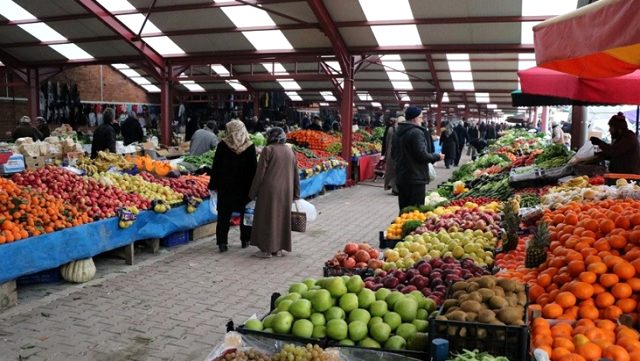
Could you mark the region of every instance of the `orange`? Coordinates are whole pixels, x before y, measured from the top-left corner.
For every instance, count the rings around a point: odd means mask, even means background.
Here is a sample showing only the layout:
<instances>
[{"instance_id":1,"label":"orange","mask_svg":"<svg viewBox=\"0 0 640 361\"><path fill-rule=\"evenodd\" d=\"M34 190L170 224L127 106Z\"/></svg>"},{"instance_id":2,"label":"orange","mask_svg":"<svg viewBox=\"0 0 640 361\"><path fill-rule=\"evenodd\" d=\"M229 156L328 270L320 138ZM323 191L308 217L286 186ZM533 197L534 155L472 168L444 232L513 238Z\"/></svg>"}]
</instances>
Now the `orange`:
<instances>
[{"instance_id":1,"label":"orange","mask_svg":"<svg viewBox=\"0 0 640 361\"><path fill-rule=\"evenodd\" d=\"M577 276L584 271L585 271L585 266L583 261L579 261L575 260L570 262L569 261L568 268L569 274L573 277Z\"/></svg>"},{"instance_id":2,"label":"orange","mask_svg":"<svg viewBox=\"0 0 640 361\"><path fill-rule=\"evenodd\" d=\"M631 263L627 262L622 262L615 264L613 267L613 271L620 279L624 279L625 280L630 279L634 277L636 272L635 268Z\"/></svg>"},{"instance_id":3,"label":"orange","mask_svg":"<svg viewBox=\"0 0 640 361\"><path fill-rule=\"evenodd\" d=\"M611 331L615 330L616 326L616 324L610 320L606 320L604 319L602 320L598 320L596 323L596 325L599 329Z\"/></svg>"},{"instance_id":4,"label":"orange","mask_svg":"<svg viewBox=\"0 0 640 361\"><path fill-rule=\"evenodd\" d=\"M583 300L589 299L593 296L594 290L593 286L591 284L583 282L574 282L571 288L572 291L576 298Z\"/></svg>"},{"instance_id":5,"label":"orange","mask_svg":"<svg viewBox=\"0 0 640 361\"><path fill-rule=\"evenodd\" d=\"M582 282L590 284L596 283L597 277L595 273L590 271L585 271L581 273L580 272L578 279Z\"/></svg>"},{"instance_id":6,"label":"orange","mask_svg":"<svg viewBox=\"0 0 640 361\"><path fill-rule=\"evenodd\" d=\"M568 292L559 292L555 299L555 302L563 308L565 309L571 307L573 307L576 303L576 298L572 293Z\"/></svg>"},{"instance_id":7,"label":"orange","mask_svg":"<svg viewBox=\"0 0 640 361\"><path fill-rule=\"evenodd\" d=\"M579 314L580 318L595 320L599 318L599 313L598 309L594 306L588 305L581 305L579 309Z\"/></svg>"},{"instance_id":8,"label":"orange","mask_svg":"<svg viewBox=\"0 0 640 361\"><path fill-rule=\"evenodd\" d=\"M610 359L614 361L630 361L630 358L628 353L623 347L615 345L612 345L607 347L604 351L602 357Z\"/></svg>"},{"instance_id":9,"label":"orange","mask_svg":"<svg viewBox=\"0 0 640 361\"><path fill-rule=\"evenodd\" d=\"M559 305L556 303L550 303L546 305L542 308L542 313L545 318L554 319L561 316L563 313L563 308ZM613 304L613 300L611 303Z\"/></svg>"},{"instance_id":10,"label":"orange","mask_svg":"<svg viewBox=\"0 0 640 361\"><path fill-rule=\"evenodd\" d=\"M585 344L580 346L577 350L578 354L584 357L585 359L590 360L597 360L601 357L602 353L602 349L597 345L591 342Z\"/></svg>"},{"instance_id":11,"label":"orange","mask_svg":"<svg viewBox=\"0 0 640 361\"><path fill-rule=\"evenodd\" d=\"M564 348L572 352L575 350L575 346L573 342L570 338L560 337L555 337L553 343L553 347L554 349L560 347Z\"/></svg>"},{"instance_id":12,"label":"orange","mask_svg":"<svg viewBox=\"0 0 640 361\"><path fill-rule=\"evenodd\" d=\"M559 323L551 327L551 333L553 337L564 337L569 338L571 337L572 327L570 324L566 323Z\"/></svg>"},{"instance_id":13,"label":"orange","mask_svg":"<svg viewBox=\"0 0 640 361\"><path fill-rule=\"evenodd\" d=\"M550 359L553 361L560 360L566 355L572 354L571 353L571 351L565 348L561 347L556 347L555 349L554 347L550 355Z\"/></svg>"},{"instance_id":14,"label":"orange","mask_svg":"<svg viewBox=\"0 0 640 361\"><path fill-rule=\"evenodd\" d=\"M611 292L616 299L622 299L627 298L631 296L633 292L631 286L626 283L617 283L612 287Z\"/></svg>"},{"instance_id":15,"label":"orange","mask_svg":"<svg viewBox=\"0 0 640 361\"><path fill-rule=\"evenodd\" d=\"M618 283L619 282L619 278L616 274L606 273L601 275L599 279L600 283L603 287L610 287Z\"/></svg>"},{"instance_id":16,"label":"orange","mask_svg":"<svg viewBox=\"0 0 640 361\"><path fill-rule=\"evenodd\" d=\"M623 312L618 306L612 305L608 307L604 310L604 312L603 317L607 319L614 320L618 320L622 314Z\"/></svg>"},{"instance_id":17,"label":"orange","mask_svg":"<svg viewBox=\"0 0 640 361\"><path fill-rule=\"evenodd\" d=\"M607 272L607 265L602 262L594 262L590 264L589 264L587 268L587 270L592 272L598 275L601 275Z\"/></svg>"},{"instance_id":18,"label":"orange","mask_svg":"<svg viewBox=\"0 0 640 361\"><path fill-rule=\"evenodd\" d=\"M607 234L611 232L615 227L615 223L612 220L606 219L599 221L599 231L603 234Z\"/></svg>"},{"instance_id":19,"label":"orange","mask_svg":"<svg viewBox=\"0 0 640 361\"><path fill-rule=\"evenodd\" d=\"M640 291L640 278L632 278L627 281L627 282L631 287L634 292L636 292Z\"/></svg>"},{"instance_id":20,"label":"orange","mask_svg":"<svg viewBox=\"0 0 640 361\"><path fill-rule=\"evenodd\" d=\"M621 309L623 313L629 313L634 312L637 306L637 301L632 298L627 298L623 299L619 299L616 303L616 306L620 308Z\"/></svg>"},{"instance_id":21,"label":"orange","mask_svg":"<svg viewBox=\"0 0 640 361\"><path fill-rule=\"evenodd\" d=\"M610 306L614 304L615 300L614 296L611 294L607 292L603 292L603 293L597 295L595 300L596 304L599 308L603 309Z\"/></svg>"}]
</instances>

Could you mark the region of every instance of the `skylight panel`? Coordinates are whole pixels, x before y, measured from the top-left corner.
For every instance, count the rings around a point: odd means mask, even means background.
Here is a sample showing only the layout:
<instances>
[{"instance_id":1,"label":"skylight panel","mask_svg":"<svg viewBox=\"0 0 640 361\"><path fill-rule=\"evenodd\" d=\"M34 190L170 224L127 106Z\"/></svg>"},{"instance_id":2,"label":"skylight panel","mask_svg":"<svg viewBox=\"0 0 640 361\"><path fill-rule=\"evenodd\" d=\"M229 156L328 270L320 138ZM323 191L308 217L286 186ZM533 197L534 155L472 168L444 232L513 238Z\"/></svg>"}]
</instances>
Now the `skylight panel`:
<instances>
[{"instance_id":1,"label":"skylight panel","mask_svg":"<svg viewBox=\"0 0 640 361\"><path fill-rule=\"evenodd\" d=\"M371 26L371 29L377 41L380 46L409 46L422 45L422 43L416 25L386 25L384 26Z\"/></svg>"},{"instance_id":2,"label":"skylight panel","mask_svg":"<svg viewBox=\"0 0 640 361\"><path fill-rule=\"evenodd\" d=\"M457 105L457 108L460 109L465 109L466 107L466 105L462 104Z\"/></svg>"},{"instance_id":3,"label":"skylight panel","mask_svg":"<svg viewBox=\"0 0 640 361\"><path fill-rule=\"evenodd\" d=\"M149 92L160 92L160 89L155 85L151 84L149 85L141 85L142 88Z\"/></svg>"},{"instance_id":4,"label":"skylight panel","mask_svg":"<svg viewBox=\"0 0 640 361\"><path fill-rule=\"evenodd\" d=\"M220 64L213 64L212 63L211 68L217 75L222 76L230 76L230 72L224 66Z\"/></svg>"},{"instance_id":5,"label":"skylight panel","mask_svg":"<svg viewBox=\"0 0 640 361\"><path fill-rule=\"evenodd\" d=\"M319 105L320 106L328 107L330 104L326 102L320 102Z\"/></svg>"},{"instance_id":6,"label":"skylight panel","mask_svg":"<svg viewBox=\"0 0 640 361\"><path fill-rule=\"evenodd\" d=\"M143 77L130 77L130 79L139 85L147 85L151 84L149 80Z\"/></svg>"},{"instance_id":7,"label":"skylight panel","mask_svg":"<svg viewBox=\"0 0 640 361\"><path fill-rule=\"evenodd\" d=\"M474 84L472 81L453 81L454 89L458 91L469 90L473 90L475 89Z\"/></svg>"},{"instance_id":8,"label":"skylight panel","mask_svg":"<svg viewBox=\"0 0 640 361\"><path fill-rule=\"evenodd\" d=\"M36 20L37 18L29 12L13 1L9 0L2 0L0 3L0 15L1 15L11 21L28 20Z\"/></svg>"},{"instance_id":9,"label":"skylight panel","mask_svg":"<svg viewBox=\"0 0 640 361\"><path fill-rule=\"evenodd\" d=\"M181 84L190 91L195 92L204 92L205 90L203 87L193 81L187 80L183 81L180 81Z\"/></svg>"},{"instance_id":10,"label":"skylight panel","mask_svg":"<svg viewBox=\"0 0 640 361\"><path fill-rule=\"evenodd\" d=\"M247 91L247 88L241 84L238 80L226 80L226 83L234 89L234 90L239 91Z\"/></svg>"},{"instance_id":11,"label":"skylight panel","mask_svg":"<svg viewBox=\"0 0 640 361\"><path fill-rule=\"evenodd\" d=\"M97 2L110 12L126 11L137 10L128 0L97 0Z\"/></svg>"},{"instance_id":12,"label":"skylight panel","mask_svg":"<svg viewBox=\"0 0 640 361\"><path fill-rule=\"evenodd\" d=\"M360 5L368 21L399 20L409 20L414 18L408 0L359 0Z\"/></svg>"},{"instance_id":13,"label":"skylight panel","mask_svg":"<svg viewBox=\"0 0 640 361\"><path fill-rule=\"evenodd\" d=\"M44 23L40 22L39 23L23 24L18 25L19 27L27 32L39 40L43 42L58 41L63 41L67 40L67 39L48 25Z\"/></svg>"},{"instance_id":14,"label":"skylight panel","mask_svg":"<svg viewBox=\"0 0 640 361\"><path fill-rule=\"evenodd\" d=\"M145 21L146 16L140 13L134 14L119 15L115 17L119 20L133 32L137 35L139 32L144 23L144 28L141 35L154 34L161 33L160 29L155 26L150 20Z\"/></svg>"},{"instance_id":15,"label":"skylight panel","mask_svg":"<svg viewBox=\"0 0 640 361\"><path fill-rule=\"evenodd\" d=\"M301 88L297 82L292 79L281 79L276 81L286 90L301 90Z\"/></svg>"},{"instance_id":16,"label":"skylight panel","mask_svg":"<svg viewBox=\"0 0 640 361\"><path fill-rule=\"evenodd\" d=\"M407 81L409 80L409 76L406 74L401 72L393 71L388 71L387 74L390 80L394 81L395 80Z\"/></svg>"},{"instance_id":17,"label":"skylight panel","mask_svg":"<svg viewBox=\"0 0 640 361\"><path fill-rule=\"evenodd\" d=\"M291 101L302 101L303 99L299 96L297 92L293 91L285 92L285 94L288 96Z\"/></svg>"},{"instance_id":18,"label":"skylight panel","mask_svg":"<svg viewBox=\"0 0 640 361\"><path fill-rule=\"evenodd\" d=\"M265 26L274 26L276 25L267 12L252 6L245 5L247 6L222 7L221 9L234 24L238 28L246 27Z\"/></svg>"},{"instance_id":19,"label":"skylight panel","mask_svg":"<svg viewBox=\"0 0 640 361\"><path fill-rule=\"evenodd\" d=\"M93 59L93 57L88 53L75 44L71 43L67 44L50 45L51 48L56 51L70 60L80 60Z\"/></svg>"},{"instance_id":20,"label":"skylight panel","mask_svg":"<svg viewBox=\"0 0 640 361\"><path fill-rule=\"evenodd\" d=\"M497 109L497 105L495 104L488 104L486 105L487 109Z\"/></svg>"},{"instance_id":21,"label":"skylight panel","mask_svg":"<svg viewBox=\"0 0 640 361\"><path fill-rule=\"evenodd\" d=\"M282 64L280 63L261 63L261 64L267 71L273 75L287 75L289 74Z\"/></svg>"},{"instance_id":22,"label":"skylight panel","mask_svg":"<svg viewBox=\"0 0 640 361\"><path fill-rule=\"evenodd\" d=\"M382 104L379 102L371 102L371 106L375 108L382 108Z\"/></svg>"},{"instance_id":23,"label":"skylight panel","mask_svg":"<svg viewBox=\"0 0 640 361\"><path fill-rule=\"evenodd\" d=\"M328 61L324 63L328 66L329 70L330 73L335 75L340 74L341 69L339 63L336 61Z\"/></svg>"},{"instance_id":24,"label":"skylight panel","mask_svg":"<svg viewBox=\"0 0 640 361\"><path fill-rule=\"evenodd\" d=\"M411 99L409 95L407 94L400 94L400 100L403 101L407 101L407 102L411 101Z\"/></svg>"},{"instance_id":25,"label":"skylight panel","mask_svg":"<svg viewBox=\"0 0 640 361\"><path fill-rule=\"evenodd\" d=\"M141 75L136 71L132 69L128 68L129 69L119 69L120 72L126 76L131 78L132 77L140 77Z\"/></svg>"},{"instance_id":26,"label":"skylight panel","mask_svg":"<svg viewBox=\"0 0 640 361\"><path fill-rule=\"evenodd\" d=\"M490 102L489 93L475 93L476 104L477 103L488 103Z\"/></svg>"},{"instance_id":27,"label":"skylight panel","mask_svg":"<svg viewBox=\"0 0 640 361\"><path fill-rule=\"evenodd\" d=\"M541 22L522 22L521 25L521 44L534 44L534 38L533 27L539 24Z\"/></svg>"},{"instance_id":28,"label":"skylight panel","mask_svg":"<svg viewBox=\"0 0 640 361\"><path fill-rule=\"evenodd\" d=\"M518 54L518 70L522 70L532 68L537 66L537 64L535 60L535 54ZM532 59L530 55L534 57Z\"/></svg>"},{"instance_id":29,"label":"skylight panel","mask_svg":"<svg viewBox=\"0 0 640 361\"><path fill-rule=\"evenodd\" d=\"M522 0L522 15L525 16L559 15L567 13L576 9L578 0L564 0L560 1L556 0Z\"/></svg>"},{"instance_id":30,"label":"skylight panel","mask_svg":"<svg viewBox=\"0 0 640 361\"><path fill-rule=\"evenodd\" d=\"M142 39L161 55L167 55L184 54L185 52L174 42L169 37L165 36L160 36L156 37L147 37Z\"/></svg>"},{"instance_id":31,"label":"skylight panel","mask_svg":"<svg viewBox=\"0 0 640 361\"><path fill-rule=\"evenodd\" d=\"M373 100L370 94L365 92L366 93L357 93L357 95L360 101L371 101Z\"/></svg>"},{"instance_id":32,"label":"skylight panel","mask_svg":"<svg viewBox=\"0 0 640 361\"><path fill-rule=\"evenodd\" d=\"M446 54L447 61L453 85L455 90L474 90L473 75L471 71L471 66L469 54L463 53L459 54L455 53Z\"/></svg>"},{"instance_id":33,"label":"skylight panel","mask_svg":"<svg viewBox=\"0 0 640 361\"><path fill-rule=\"evenodd\" d=\"M447 92L445 92L443 93L442 102L446 103L450 102L449 97Z\"/></svg>"},{"instance_id":34,"label":"skylight panel","mask_svg":"<svg viewBox=\"0 0 640 361\"><path fill-rule=\"evenodd\" d=\"M473 81L473 77L471 72L451 72L451 79L454 81Z\"/></svg>"},{"instance_id":35,"label":"skylight panel","mask_svg":"<svg viewBox=\"0 0 640 361\"><path fill-rule=\"evenodd\" d=\"M111 64L111 66L117 69L129 69L129 66L126 64L118 63L114 63L116 64Z\"/></svg>"},{"instance_id":36,"label":"skylight panel","mask_svg":"<svg viewBox=\"0 0 640 361\"><path fill-rule=\"evenodd\" d=\"M329 101L337 101L336 97L334 96L332 92L328 91L321 91L320 93L324 100Z\"/></svg>"},{"instance_id":37,"label":"skylight panel","mask_svg":"<svg viewBox=\"0 0 640 361\"><path fill-rule=\"evenodd\" d=\"M293 47L284 35L280 30L268 30L264 31L259 31L243 32L243 34L252 45L258 50L292 50Z\"/></svg>"},{"instance_id":38,"label":"skylight panel","mask_svg":"<svg viewBox=\"0 0 640 361\"><path fill-rule=\"evenodd\" d=\"M393 88L397 90L413 90L413 87L410 81L391 81Z\"/></svg>"}]
</instances>

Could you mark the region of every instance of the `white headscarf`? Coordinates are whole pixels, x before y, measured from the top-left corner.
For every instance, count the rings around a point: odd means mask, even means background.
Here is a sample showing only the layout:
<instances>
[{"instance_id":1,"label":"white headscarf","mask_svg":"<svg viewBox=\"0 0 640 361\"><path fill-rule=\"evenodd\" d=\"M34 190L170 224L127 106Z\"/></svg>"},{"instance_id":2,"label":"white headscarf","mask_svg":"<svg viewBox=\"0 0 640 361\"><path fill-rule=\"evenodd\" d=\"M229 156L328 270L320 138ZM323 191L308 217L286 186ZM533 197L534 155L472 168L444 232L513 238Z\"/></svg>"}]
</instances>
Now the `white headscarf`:
<instances>
[{"instance_id":1,"label":"white headscarf","mask_svg":"<svg viewBox=\"0 0 640 361\"><path fill-rule=\"evenodd\" d=\"M243 122L237 119L235 119L226 124L226 135L222 140L234 153L239 154L243 152L252 145L248 132Z\"/></svg>"}]
</instances>

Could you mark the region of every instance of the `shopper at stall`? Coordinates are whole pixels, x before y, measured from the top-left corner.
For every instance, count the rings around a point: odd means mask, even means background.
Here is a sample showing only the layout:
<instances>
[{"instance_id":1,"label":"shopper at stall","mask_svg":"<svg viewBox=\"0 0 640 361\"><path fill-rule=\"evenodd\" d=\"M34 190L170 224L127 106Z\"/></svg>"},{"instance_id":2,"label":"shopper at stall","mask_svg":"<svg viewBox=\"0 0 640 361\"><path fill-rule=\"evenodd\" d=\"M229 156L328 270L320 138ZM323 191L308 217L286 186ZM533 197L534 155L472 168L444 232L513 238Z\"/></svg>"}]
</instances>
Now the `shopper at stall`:
<instances>
[{"instance_id":1,"label":"shopper at stall","mask_svg":"<svg viewBox=\"0 0 640 361\"><path fill-rule=\"evenodd\" d=\"M605 159L609 161L609 173L634 174L640 174L640 145L634 132L628 129L628 125L624 116L621 112L616 115L612 116L609 122L609 130L612 140L610 145L599 138L591 136L590 140L593 145L598 146L601 152L596 153L601 159Z\"/></svg>"},{"instance_id":2,"label":"shopper at stall","mask_svg":"<svg viewBox=\"0 0 640 361\"><path fill-rule=\"evenodd\" d=\"M457 126L454 129L456 135L458 140L458 146L454 165L457 167L459 164L464 147L466 145L468 138L468 134L467 130L463 124L463 122L459 122Z\"/></svg>"},{"instance_id":3,"label":"shopper at stall","mask_svg":"<svg viewBox=\"0 0 640 361\"><path fill-rule=\"evenodd\" d=\"M121 126L121 130L123 138L123 142L125 146L135 142L141 143L144 139L144 133L141 125L140 124L139 120L132 116L128 116Z\"/></svg>"},{"instance_id":4,"label":"shopper at stall","mask_svg":"<svg viewBox=\"0 0 640 361\"><path fill-rule=\"evenodd\" d=\"M553 144L563 145L565 144L564 133L562 129L558 123L556 122L555 121L552 125L552 139L551 139Z\"/></svg>"},{"instance_id":5,"label":"shopper at stall","mask_svg":"<svg viewBox=\"0 0 640 361\"><path fill-rule=\"evenodd\" d=\"M323 131L323 123L319 116L315 116L314 115L312 124L310 125L308 129L310 130Z\"/></svg>"},{"instance_id":6,"label":"shopper at stall","mask_svg":"<svg viewBox=\"0 0 640 361\"><path fill-rule=\"evenodd\" d=\"M477 148L472 144L475 143L479 138L479 131L477 126L475 123L471 123L468 129L468 141L469 145L467 149L467 156L471 156L471 160L475 160L477 155Z\"/></svg>"},{"instance_id":7,"label":"shopper at stall","mask_svg":"<svg viewBox=\"0 0 640 361\"><path fill-rule=\"evenodd\" d=\"M33 127L31 123L31 119L27 116L23 116L20 120L18 125L12 133L12 138L14 142L20 138L31 138L35 141L41 139L41 134L37 129Z\"/></svg>"},{"instance_id":8,"label":"shopper at stall","mask_svg":"<svg viewBox=\"0 0 640 361\"><path fill-rule=\"evenodd\" d=\"M493 123L489 123L487 126L486 130L486 134L485 139L488 140L493 140L497 139L497 134L496 125Z\"/></svg>"},{"instance_id":9,"label":"shopper at stall","mask_svg":"<svg viewBox=\"0 0 640 361\"><path fill-rule=\"evenodd\" d=\"M381 153L385 161L384 186L384 190L388 190L391 189L394 196L398 194L396 183L396 165L391 155L392 151L392 143L396 130L398 119L392 116L387 123L383 137L383 141ZM402 122L406 119L404 117L400 117Z\"/></svg>"},{"instance_id":10,"label":"shopper at stall","mask_svg":"<svg viewBox=\"0 0 640 361\"><path fill-rule=\"evenodd\" d=\"M190 141L193 135L200 127L198 120L194 117L189 117L187 120L185 132L185 141Z\"/></svg>"},{"instance_id":11,"label":"shopper at stall","mask_svg":"<svg viewBox=\"0 0 640 361\"><path fill-rule=\"evenodd\" d=\"M448 122L444 122L440 137L440 143L442 150L442 152L445 156L445 165L448 170L453 164L454 166L457 155L458 149L458 139L452 125Z\"/></svg>"},{"instance_id":12,"label":"shopper at stall","mask_svg":"<svg viewBox=\"0 0 640 361\"><path fill-rule=\"evenodd\" d=\"M217 192L217 214L216 241L220 252L226 252L228 248L228 235L232 213L237 211L243 219L246 205L249 201L249 190L257 168L256 149L250 139L244 123L239 120L235 119L226 124L226 134L218 146L211 167L209 189ZM251 227L240 223L240 236L242 248L246 248L249 244L251 239Z\"/></svg>"},{"instance_id":13,"label":"shopper at stall","mask_svg":"<svg viewBox=\"0 0 640 361\"><path fill-rule=\"evenodd\" d=\"M425 200L426 185L429 181L428 172L428 163L434 163L445 158L443 154L435 154L430 151L434 147L431 143L431 137L426 129L421 126L423 122L421 109L417 107L412 106L405 109L405 116L407 121L398 123L396 134L392 143L391 156L396 164L396 183L398 190L398 200L400 210L408 206L423 205Z\"/></svg>"},{"instance_id":14,"label":"shopper at stall","mask_svg":"<svg viewBox=\"0 0 640 361\"><path fill-rule=\"evenodd\" d=\"M94 131L91 152L91 158L95 159L99 151L108 151L116 154L116 130L113 126L119 121L115 118L115 114L113 108L106 108L103 113L103 123Z\"/></svg>"},{"instance_id":15,"label":"shopper at stall","mask_svg":"<svg viewBox=\"0 0 640 361\"><path fill-rule=\"evenodd\" d=\"M41 140L43 140L50 136L50 130L48 126L47 122L44 117L36 117L37 129L39 131L41 136Z\"/></svg>"},{"instance_id":16,"label":"shopper at stall","mask_svg":"<svg viewBox=\"0 0 640 361\"><path fill-rule=\"evenodd\" d=\"M284 256L283 251L291 252L291 209L293 201L300 197L299 173L298 173L296 157L290 147L286 145L286 136L282 128L274 127L267 132L267 145L261 152L256 173L249 194L250 199L256 200L255 210L251 240L251 244L261 249L255 256L262 258L269 258L273 256Z\"/></svg>"},{"instance_id":17,"label":"shopper at stall","mask_svg":"<svg viewBox=\"0 0 640 361\"><path fill-rule=\"evenodd\" d=\"M204 128L196 131L192 137L190 144L190 155L200 155L206 152L215 148L218 143L218 139L215 133L217 127L215 122L209 120Z\"/></svg>"}]
</instances>

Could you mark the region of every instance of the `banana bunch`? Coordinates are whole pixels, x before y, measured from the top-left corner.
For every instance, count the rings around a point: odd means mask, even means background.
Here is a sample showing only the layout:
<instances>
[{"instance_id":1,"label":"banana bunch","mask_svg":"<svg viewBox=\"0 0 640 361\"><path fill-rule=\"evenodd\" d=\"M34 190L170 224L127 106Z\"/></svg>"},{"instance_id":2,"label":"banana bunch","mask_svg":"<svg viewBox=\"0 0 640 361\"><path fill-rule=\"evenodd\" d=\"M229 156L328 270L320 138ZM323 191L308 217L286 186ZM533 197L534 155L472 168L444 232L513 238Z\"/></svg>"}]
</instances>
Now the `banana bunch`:
<instances>
[{"instance_id":1,"label":"banana bunch","mask_svg":"<svg viewBox=\"0 0 640 361\"><path fill-rule=\"evenodd\" d=\"M86 173L91 176L95 174L100 172L100 171L97 166L93 163L91 159L87 157L82 157L77 160L76 167L77 168L82 170Z\"/></svg>"},{"instance_id":2,"label":"banana bunch","mask_svg":"<svg viewBox=\"0 0 640 361\"><path fill-rule=\"evenodd\" d=\"M575 177L566 182L559 185L553 188L553 192L568 190L576 188L583 188L588 187L590 186L588 177L584 176L579 176L581 177Z\"/></svg>"},{"instance_id":3,"label":"banana bunch","mask_svg":"<svg viewBox=\"0 0 640 361\"><path fill-rule=\"evenodd\" d=\"M112 167L114 167L120 170L127 170L132 168L133 164L129 162L121 155L113 153L103 151L99 151L97 157L94 161L94 164L98 167L101 172L107 170Z\"/></svg>"}]
</instances>

